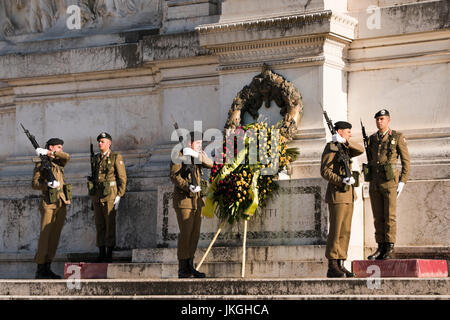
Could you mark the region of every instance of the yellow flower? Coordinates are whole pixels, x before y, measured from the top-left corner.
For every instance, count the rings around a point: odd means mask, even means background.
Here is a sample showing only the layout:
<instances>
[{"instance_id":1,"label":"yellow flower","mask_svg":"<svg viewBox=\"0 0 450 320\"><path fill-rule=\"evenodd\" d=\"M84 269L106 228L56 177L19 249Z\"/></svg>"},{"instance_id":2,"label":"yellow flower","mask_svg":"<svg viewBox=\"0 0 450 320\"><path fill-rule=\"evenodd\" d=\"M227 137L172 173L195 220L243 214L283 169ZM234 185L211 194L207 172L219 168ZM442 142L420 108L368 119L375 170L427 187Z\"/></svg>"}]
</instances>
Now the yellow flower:
<instances>
[{"instance_id":1,"label":"yellow flower","mask_svg":"<svg viewBox=\"0 0 450 320\"><path fill-rule=\"evenodd\" d=\"M240 204L243 200L244 199L239 199Z\"/></svg>"},{"instance_id":2,"label":"yellow flower","mask_svg":"<svg viewBox=\"0 0 450 320\"><path fill-rule=\"evenodd\" d=\"M242 197L241 196L240 193L237 194L238 198Z\"/></svg>"}]
</instances>

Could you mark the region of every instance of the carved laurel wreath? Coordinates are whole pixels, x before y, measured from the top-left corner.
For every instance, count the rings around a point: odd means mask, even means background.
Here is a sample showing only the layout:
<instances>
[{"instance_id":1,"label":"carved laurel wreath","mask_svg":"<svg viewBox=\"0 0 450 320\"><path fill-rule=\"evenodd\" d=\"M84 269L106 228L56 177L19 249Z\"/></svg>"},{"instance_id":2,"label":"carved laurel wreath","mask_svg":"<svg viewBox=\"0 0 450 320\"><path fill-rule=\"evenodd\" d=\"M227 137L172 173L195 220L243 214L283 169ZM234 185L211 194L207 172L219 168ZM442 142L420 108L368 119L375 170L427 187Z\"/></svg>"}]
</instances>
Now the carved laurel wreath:
<instances>
[{"instance_id":1,"label":"carved laurel wreath","mask_svg":"<svg viewBox=\"0 0 450 320\"><path fill-rule=\"evenodd\" d=\"M270 103L273 99L279 108L281 108L280 113L283 117L283 123L280 129L280 133L289 141L292 140L299 124L303 113L303 105L301 95L292 83L283 78L282 76L275 73L264 63L261 73L254 77L250 84L245 86L236 96L228 113L228 117L225 125L225 129L233 129L241 125L241 118L246 111L256 120L259 115L258 111L264 101L266 109L270 107Z\"/></svg>"}]
</instances>

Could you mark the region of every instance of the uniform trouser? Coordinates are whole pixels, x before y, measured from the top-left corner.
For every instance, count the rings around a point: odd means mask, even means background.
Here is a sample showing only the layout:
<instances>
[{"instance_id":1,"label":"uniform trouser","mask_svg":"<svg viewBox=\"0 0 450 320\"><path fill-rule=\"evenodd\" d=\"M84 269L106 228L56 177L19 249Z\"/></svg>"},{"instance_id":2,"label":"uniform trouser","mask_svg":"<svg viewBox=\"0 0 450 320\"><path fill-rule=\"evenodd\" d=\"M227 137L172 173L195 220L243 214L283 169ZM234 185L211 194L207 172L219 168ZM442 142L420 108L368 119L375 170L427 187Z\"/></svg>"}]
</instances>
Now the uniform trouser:
<instances>
[{"instance_id":1,"label":"uniform trouser","mask_svg":"<svg viewBox=\"0 0 450 320\"><path fill-rule=\"evenodd\" d=\"M197 246L200 234L201 220L201 209L185 209L177 208L175 210L177 215L177 219L180 232L178 237L177 254L178 260L182 260L187 259L194 258L195 253Z\"/></svg>"},{"instance_id":2,"label":"uniform trouser","mask_svg":"<svg viewBox=\"0 0 450 320\"><path fill-rule=\"evenodd\" d=\"M388 187L383 187L376 183L370 182L369 192L374 220L375 234L375 239L377 243L389 242L390 243L395 243L396 237L396 213L397 191L397 185Z\"/></svg>"},{"instance_id":3,"label":"uniform trouser","mask_svg":"<svg viewBox=\"0 0 450 320\"><path fill-rule=\"evenodd\" d=\"M54 204L45 204L41 203L40 207L41 221L41 226L37 251L35 258L35 263L40 264L51 263L55 256L59 240L66 216L67 208L66 204L60 199Z\"/></svg>"},{"instance_id":4,"label":"uniform trouser","mask_svg":"<svg viewBox=\"0 0 450 320\"><path fill-rule=\"evenodd\" d=\"M353 208L353 203L343 203L339 204L328 204L329 210L329 233L327 239L327 243L325 255L327 259L346 259L350 237Z\"/></svg>"},{"instance_id":5,"label":"uniform trouser","mask_svg":"<svg viewBox=\"0 0 450 320\"><path fill-rule=\"evenodd\" d=\"M103 246L110 247L114 247L116 242L116 211L114 208L114 201L110 201L104 202L94 201L94 215L97 234L96 241L97 248Z\"/></svg>"}]
</instances>

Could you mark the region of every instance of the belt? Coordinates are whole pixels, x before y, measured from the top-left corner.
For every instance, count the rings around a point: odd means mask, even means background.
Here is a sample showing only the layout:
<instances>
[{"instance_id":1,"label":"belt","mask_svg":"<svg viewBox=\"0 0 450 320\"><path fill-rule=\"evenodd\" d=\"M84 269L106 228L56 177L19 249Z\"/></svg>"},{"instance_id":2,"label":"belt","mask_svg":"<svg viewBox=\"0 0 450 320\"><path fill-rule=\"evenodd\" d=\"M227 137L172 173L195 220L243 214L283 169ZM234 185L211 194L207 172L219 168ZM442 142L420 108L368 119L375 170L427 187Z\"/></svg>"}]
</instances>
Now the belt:
<instances>
[{"instance_id":1,"label":"belt","mask_svg":"<svg viewBox=\"0 0 450 320\"><path fill-rule=\"evenodd\" d=\"M111 181L109 182L110 186L116 186L116 181ZM105 182L99 182L96 184L102 184Z\"/></svg>"}]
</instances>

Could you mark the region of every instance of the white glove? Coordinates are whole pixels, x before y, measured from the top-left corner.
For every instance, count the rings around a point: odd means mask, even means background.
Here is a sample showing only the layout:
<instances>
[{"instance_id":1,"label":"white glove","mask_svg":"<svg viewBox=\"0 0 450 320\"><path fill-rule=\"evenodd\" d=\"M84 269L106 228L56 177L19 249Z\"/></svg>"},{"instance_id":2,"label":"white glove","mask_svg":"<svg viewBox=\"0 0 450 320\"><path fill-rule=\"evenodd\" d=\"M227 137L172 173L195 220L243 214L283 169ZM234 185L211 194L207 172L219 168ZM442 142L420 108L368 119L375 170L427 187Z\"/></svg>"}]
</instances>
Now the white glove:
<instances>
[{"instance_id":1,"label":"white glove","mask_svg":"<svg viewBox=\"0 0 450 320\"><path fill-rule=\"evenodd\" d=\"M42 148L38 148L34 151L36 151L37 156L43 155L44 156L48 154L49 150Z\"/></svg>"},{"instance_id":2,"label":"white glove","mask_svg":"<svg viewBox=\"0 0 450 320\"><path fill-rule=\"evenodd\" d=\"M115 200L114 201L114 209L117 210L119 206L119 203L121 198L120 196L116 196Z\"/></svg>"},{"instance_id":3,"label":"white glove","mask_svg":"<svg viewBox=\"0 0 450 320\"><path fill-rule=\"evenodd\" d=\"M332 136L332 140L335 144L336 142L340 143L345 143L347 142L345 138L341 137L339 133L337 133Z\"/></svg>"},{"instance_id":4,"label":"white glove","mask_svg":"<svg viewBox=\"0 0 450 320\"><path fill-rule=\"evenodd\" d=\"M355 183L355 179L352 177L349 178L347 177L343 179L343 183L347 185L351 185Z\"/></svg>"},{"instance_id":5,"label":"white glove","mask_svg":"<svg viewBox=\"0 0 450 320\"><path fill-rule=\"evenodd\" d=\"M403 182L399 182L397 190L397 199L398 199L404 187L405 183Z\"/></svg>"},{"instance_id":6,"label":"white glove","mask_svg":"<svg viewBox=\"0 0 450 320\"><path fill-rule=\"evenodd\" d=\"M199 153L193 150L192 148L186 147L187 148L183 148L183 155L186 156L191 156L195 158L198 158L199 157Z\"/></svg>"},{"instance_id":7,"label":"white glove","mask_svg":"<svg viewBox=\"0 0 450 320\"><path fill-rule=\"evenodd\" d=\"M190 185L189 188L189 189L192 193L196 193L201 191L201 187L199 186Z\"/></svg>"},{"instance_id":8,"label":"white glove","mask_svg":"<svg viewBox=\"0 0 450 320\"><path fill-rule=\"evenodd\" d=\"M53 188L58 188L60 185L59 181L55 180L51 182L46 183L48 184L48 187Z\"/></svg>"}]
</instances>

